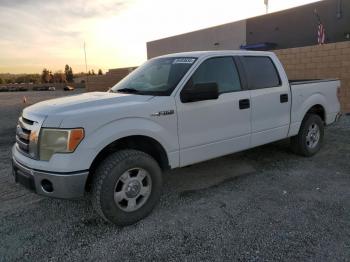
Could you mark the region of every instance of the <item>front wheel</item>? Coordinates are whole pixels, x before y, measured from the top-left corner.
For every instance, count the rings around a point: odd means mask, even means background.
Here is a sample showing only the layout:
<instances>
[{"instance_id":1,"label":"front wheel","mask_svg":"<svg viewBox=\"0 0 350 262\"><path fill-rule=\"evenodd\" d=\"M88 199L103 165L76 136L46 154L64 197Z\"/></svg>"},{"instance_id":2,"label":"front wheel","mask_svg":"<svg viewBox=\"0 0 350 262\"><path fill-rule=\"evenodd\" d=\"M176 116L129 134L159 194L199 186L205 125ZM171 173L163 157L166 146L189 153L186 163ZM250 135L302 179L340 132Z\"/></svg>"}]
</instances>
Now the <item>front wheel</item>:
<instances>
[{"instance_id":1,"label":"front wheel","mask_svg":"<svg viewBox=\"0 0 350 262\"><path fill-rule=\"evenodd\" d=\"M320 149L322 145L324 134L324 124L320 116L313 114L307 114L303 120L299 131L298 135L291 138L291 145L294 152L300 154L304 156L311 156L317 153Z\"/></svg>"},{"instance_id":2,"label":"front wheel","mask_svg":"<svg viewBox=\"0 0 350 262\"><path fill-rule=\"evenodd\" d=\"M101 163L94 174L92 186L92 203L94 208L101 217L108 221L117 225L123 226L132 224L147 216L155 206L160 198L162 185L162 177L161 170L157 162L150 156L143 152L135 150L121 150L110 155Z\"/></svg>"}]
</instances>

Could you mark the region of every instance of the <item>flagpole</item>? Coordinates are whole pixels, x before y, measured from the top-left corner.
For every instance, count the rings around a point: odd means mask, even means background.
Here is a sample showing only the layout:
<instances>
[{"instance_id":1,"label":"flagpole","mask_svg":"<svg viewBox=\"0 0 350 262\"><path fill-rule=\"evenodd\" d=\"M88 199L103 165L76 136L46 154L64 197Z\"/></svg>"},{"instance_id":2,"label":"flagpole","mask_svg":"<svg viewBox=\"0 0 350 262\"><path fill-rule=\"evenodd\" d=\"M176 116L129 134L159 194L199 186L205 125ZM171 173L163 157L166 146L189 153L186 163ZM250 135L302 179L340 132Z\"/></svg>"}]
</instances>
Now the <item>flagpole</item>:
<instances>
[{"instance_id":1,"label":"flagpole","mask_svg":"<svg viewBox=\"0 0 350 262\"><path fill-rule=\"evenodd\" d=\"M316 17L319 24L321 24L321 20L319 15L316 8L315 10L314 8L314 13Z\"/></svg>"}]
</instances>

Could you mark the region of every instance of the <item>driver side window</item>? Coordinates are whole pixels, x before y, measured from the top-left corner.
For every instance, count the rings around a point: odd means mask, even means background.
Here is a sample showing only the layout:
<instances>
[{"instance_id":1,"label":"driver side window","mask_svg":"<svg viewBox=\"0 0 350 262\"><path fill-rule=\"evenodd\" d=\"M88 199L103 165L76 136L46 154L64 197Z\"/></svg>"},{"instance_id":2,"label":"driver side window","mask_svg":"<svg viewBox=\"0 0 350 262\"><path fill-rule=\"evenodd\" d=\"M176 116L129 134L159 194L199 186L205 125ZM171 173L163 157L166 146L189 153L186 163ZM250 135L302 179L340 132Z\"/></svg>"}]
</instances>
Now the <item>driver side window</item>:
<instances>
[{"instance_id":1,"label":"driver side window","mask_svg":"<svg viewBox=\"0 0 350 262\"><path fill-rule=\"evenodd\" d=\"M202 63L191 77L187 83L185 88L189 88L197 84L210 83L217 83L218 87L219 93L224 93L237 91L241 91L241 85L239 75L236 66L232 57L215 57L207 60Z\"/></svg>"}]
</instances>

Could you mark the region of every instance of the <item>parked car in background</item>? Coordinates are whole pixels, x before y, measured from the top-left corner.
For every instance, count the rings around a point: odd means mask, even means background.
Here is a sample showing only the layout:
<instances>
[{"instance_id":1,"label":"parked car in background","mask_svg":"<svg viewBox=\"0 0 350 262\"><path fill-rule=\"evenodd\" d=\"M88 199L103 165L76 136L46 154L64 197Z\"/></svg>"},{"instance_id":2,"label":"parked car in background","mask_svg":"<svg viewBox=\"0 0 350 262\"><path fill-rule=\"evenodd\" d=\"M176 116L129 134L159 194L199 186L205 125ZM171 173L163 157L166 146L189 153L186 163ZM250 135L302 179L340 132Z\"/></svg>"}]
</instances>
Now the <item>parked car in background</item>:
<instances>
[{"instance_id":1,"label":"parked car in background","mask_svg":"<svg viewBox=\"0 0 350 262\"><path fill-rule=\"evenodd\" d=\"M119 225L126 225L134 223L148 215L159 200L162 188L162 171L182 167L290 137L292 148L298 154L309 157L318 152L323 142L324 126L335 122L340 116L339 92L340 80L311 80L289 81L282 65L274 53L268 52L234 51L202 51L167 55L151 59L130 74L107 92L95 92L41 102L24 109L18 123L16 141L12 150L13 171L16 181L42 195L69 199L89 195L96 211L106 220Z\"/></svg>"},{"instance_id":2,"label":"parked car in background","mask_svg":"<svg viewBox=\"0 0 350 262\"><path fill-rule=\"evenodd\" d=\"M64 91L73 91L74 89L74 87L70 86L69 87L68 85L64 87Z\"/></svg>"}]
</instances>

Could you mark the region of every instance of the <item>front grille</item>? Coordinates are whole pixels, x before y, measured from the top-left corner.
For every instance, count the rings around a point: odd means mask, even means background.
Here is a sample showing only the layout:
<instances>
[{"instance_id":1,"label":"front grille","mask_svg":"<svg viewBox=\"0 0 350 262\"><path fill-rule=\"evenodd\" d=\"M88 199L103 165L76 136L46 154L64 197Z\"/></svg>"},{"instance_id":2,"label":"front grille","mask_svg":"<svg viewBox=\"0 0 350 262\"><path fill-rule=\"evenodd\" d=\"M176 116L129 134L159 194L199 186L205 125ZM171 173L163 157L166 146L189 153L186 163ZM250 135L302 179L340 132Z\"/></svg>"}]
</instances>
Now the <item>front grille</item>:
<instances>
[{"instance_id":1,"label":"front grille","mask_svg":"<svg viewBox=\"0 0 350 262\"><path fill-rule=\"evenodd\" d=\"M27 119L23 117L21 117L22 121L27 124L29 125L33 125L34 121Z\"/></svg>"},{"instance_id":2,"label":"front grille","mask_svg":"<svg viewBox=\"0 0 350 262\"><path fill-rule=\"evenodd\" d=\"M16 133L16 142L18 146L18 147L23 153L28 154L29 154L29 149L30 137L32 130L34 122L34 121L21 117L20 116L18 123Z\"/></svg>"}]
</instances>

